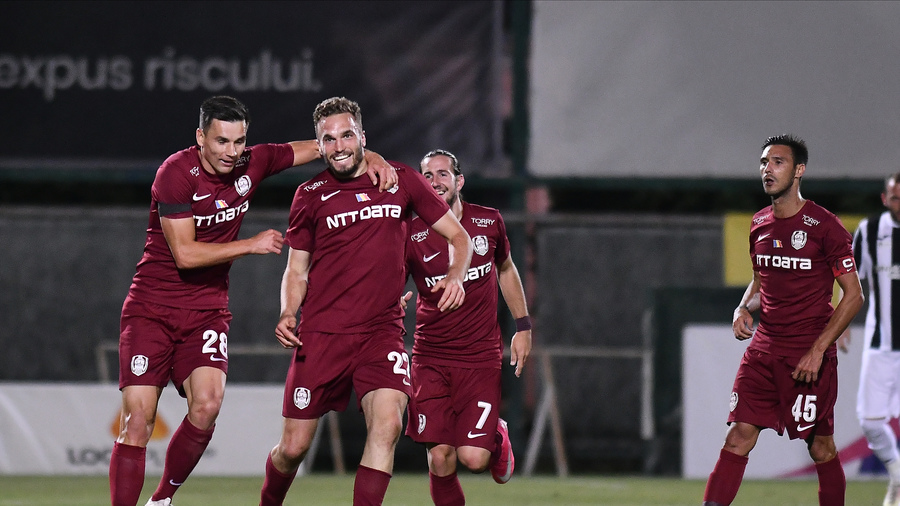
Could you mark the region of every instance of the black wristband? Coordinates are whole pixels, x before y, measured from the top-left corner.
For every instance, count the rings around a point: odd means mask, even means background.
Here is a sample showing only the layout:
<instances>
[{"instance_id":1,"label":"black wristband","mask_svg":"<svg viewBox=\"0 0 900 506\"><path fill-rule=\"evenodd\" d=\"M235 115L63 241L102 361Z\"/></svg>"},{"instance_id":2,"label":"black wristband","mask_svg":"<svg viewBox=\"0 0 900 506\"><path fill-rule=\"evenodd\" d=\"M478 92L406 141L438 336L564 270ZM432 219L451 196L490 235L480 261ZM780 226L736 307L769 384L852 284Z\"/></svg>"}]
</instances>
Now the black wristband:
<instances>
[{"instance_id":1,"label":"black wristband","mask_svg":"<svg viewBox=\"0 0 900 506\"><path fill-rule=\"evenodd\" d=\"M519 318L515 319L516 331L519 332L533 329L532 328L532 322L530 316L526 316Z\"/></svg>"}]
</instances>

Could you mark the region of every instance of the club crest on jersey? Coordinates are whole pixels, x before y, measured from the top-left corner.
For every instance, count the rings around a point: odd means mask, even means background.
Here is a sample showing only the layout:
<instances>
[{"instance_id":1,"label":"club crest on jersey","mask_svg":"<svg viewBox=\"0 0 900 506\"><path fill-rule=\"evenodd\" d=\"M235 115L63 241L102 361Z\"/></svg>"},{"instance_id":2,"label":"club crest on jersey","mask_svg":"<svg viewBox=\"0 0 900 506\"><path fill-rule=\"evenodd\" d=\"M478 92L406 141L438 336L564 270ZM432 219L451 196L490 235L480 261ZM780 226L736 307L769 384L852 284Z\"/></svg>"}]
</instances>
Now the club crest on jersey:
<instances>
[{"instance_id":1,"label":"club crest on jersey","mask_svg":"<svg viewBox=\"0 0 900 506\"><path fill-rule=\"evenodd\" d=\"M132 373L137 376L141 376L147 371L149 362L147 357L143 355L134 355L131 360L130 368Z\"/></svg>"},{"instance_id":2,"label":"club crest on jersey","mask_svg":"<svg viewBox=\"0 0 900 506\"><path fill-rule=\"evenodd\" d=\"M304 409L309 406L310 402L310 392L307 388L303 387L299 387L294 390L293 398L293 402L295 406L299 409Z\"/></svg>"},{"instance_id":3,"label":"club crest on jersey","mask_svg":"<svg viewBox=\"0 0 900 506\"><path fill-rule=\"evenodd\" d=\"M426 416L423 414L419 414L418 417L418 426L417 430L418 434L422 434L426 426Z\"/></svg>"},{"instance_id":4,"label":"club crest on jersey","mask_svg":"<svg viewBox=\"0 0 900 506\"><path fill-rule=\"evenodd\" d=\"M474 252L483 257L488 251L489 247L488 238L484 235L478 235L473 238L474 248Z\"/></svg>"},{"instance_id":5,"label":"club crest on jersey","mask_svg":"<svg viewBox=\"0 0 900 506\"><path fill-rule=\"evenodd\" d=\"M198 177L200 173L200 168L198 167L194 167L190 170L190 174L195 177Z\"/></svg>"},{"instance_id":6,"label":"club crest on jersey","mask_svg":"<svg viewBox=\"0 0 900 506\"><path fill-rule=\"evenodd\" d=\"M248 175L243 175L234 182L235 188L239 195L244 196L248 193L252 185L252 181Z\"/></svg>"},{"instance_id":7,"label":"club crest on jersey","mask_svg":"<svg viewBox=\"0 0 900 506\"><path fill-rule=\"evenodd\" d=\"M730 412L732 412L736 409L738 402L738 393L733 391L731 394L729 409Z\"/></svg>"},{"instance_id":8,"label":"club crest on jersey","mask_svg":"<svg viewBox=\"0 0 900 506\"><path fill-rule=\"evenodd\" d=\"M793 233L791 237L791 244L794 249L799 250L805 246L807 242L807 233L804 231L800 231L798 230Z\"/></svg>"}]
</instances>

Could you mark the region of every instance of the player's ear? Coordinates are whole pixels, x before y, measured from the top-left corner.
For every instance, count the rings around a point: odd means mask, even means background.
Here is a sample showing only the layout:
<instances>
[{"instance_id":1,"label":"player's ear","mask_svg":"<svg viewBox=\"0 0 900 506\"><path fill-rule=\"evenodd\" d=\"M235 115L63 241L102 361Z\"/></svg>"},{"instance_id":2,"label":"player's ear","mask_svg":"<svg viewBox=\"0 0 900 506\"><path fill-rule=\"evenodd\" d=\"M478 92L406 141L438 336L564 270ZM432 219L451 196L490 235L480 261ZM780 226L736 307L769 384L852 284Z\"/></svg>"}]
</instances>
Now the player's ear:
<instances>
[{"instance_id":1,"label":"player's ear","mask_svg":"<svg viewBox=\"0 0 900 506\"><path fill-rule=\"evenodd\" d=\"M360 138L361 146L364 147L366 146L366 139L365 132L363 129L360 134Z\"/></svg>"},{"instance_id":2,"label":"player's ear","mask_svg":"<svg viewBox=\"0 0 900 506\"><path fill-rule=\"evenodd\" d=\"M205 137L204 133L202 129L198 127L196 131L196 141L198 146L202 146L203 145L204 137Z\"/></svg>"},{"instance_id":3,"label":"player's ear","mask_svg":"<svg viewBox=\"0 0 900 506\"><path fill-rule=\"evenodd\" d=\"M798 178L802 177L805 171L805 164L798 164L796 167L796 172L795 177Z\"/></svg>"},{"instance_id":4,"label":"player's ear","mask_svg":"<svg viewBox=\"0 0 900 506\"><path fill-rule=\"evenodd\" d=\"M459 174L456 176L457 182L457 191L463 190L462 189L465 183L465 179L463 174Z\"/></svg>"}]
</instances>

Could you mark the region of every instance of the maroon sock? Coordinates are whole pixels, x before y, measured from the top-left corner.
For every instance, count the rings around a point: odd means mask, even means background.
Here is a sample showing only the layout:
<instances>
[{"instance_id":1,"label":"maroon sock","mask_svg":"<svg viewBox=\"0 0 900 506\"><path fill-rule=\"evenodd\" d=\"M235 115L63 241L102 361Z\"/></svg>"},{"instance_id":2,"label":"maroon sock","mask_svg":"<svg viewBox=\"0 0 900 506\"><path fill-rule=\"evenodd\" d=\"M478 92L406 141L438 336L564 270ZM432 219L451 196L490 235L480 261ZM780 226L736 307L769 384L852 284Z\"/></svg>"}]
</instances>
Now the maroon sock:
<instances>
[{"instance_id":1,"label":"maroon sock","mask_svg":"<svg viewBox=\"0 0 900 506\"><path fill-rule=\"evenodd\" d=\"M845 502L846 482L845 475L838 455L826 462L815 465L818 477L819 486L818 491L819 502L820 506L844 506Z\"/></svg>"},{"instance_id":2,"label":"maroon sock","mask_svg":"<svg viewBox=\"0 0 900 506\"><path fill-rule=\"evenodd\" d=\"M146 448L115 442L110 459L109 476L111 500L112 506L135 506L138 502L143 485L145 469Z\"/></svg>"},{"instance_id":3,"label":"maroon sock","mask_svg":"<svg viewBox=\"0 0 900 506\"><path fill-rule=\"evenodd\" d=\"M385 472L360 465L358 468L355 480L353 494L353 506L381 506L392 475Z\"/></svg>"},{"instance_id":4,"label":"maroon sock","mask_svg":"<svg viewBox=\"0 0 900 506\"><path fill-rule=\"evenodd\" d=\"M172 497L178 489L185 481L200 459L207 447L213 435L214 426L206 431L200 429L191 424L186 415L181 424L173 435L169 443L166 454L163 474L159 484L151 499L156 500Z\"/></svg>"},{"instance_id":5,"label":"maroon sock","mask_svg":"<svg viewBox=\"0 0 900 506\"><path fill-rule=\"evenodd\" d=\"M435 506L465 506L465 497L456 472L442 478L429 472L430 484L430 492Z\"/></svg>"},{"instance_id":6,"label":"maroon sock","mask_svg":"<svg viewBox=\"0 0 900 506\"><path fill-rule=\"evenodd\" d=\"M722 449L718 460L708 480L704 495L704 502L710 502L726 506L731 504L738 492L748 460L747 456L740 456Z\"/></svg>"},{"instance_id":7,"label":"maroon sock","mask_svg":"<svg viewBox=\"0 0 900 506\"><path fill-rule=\"evenodd\" d=\"M272 462L270 453L267 459L265 467L265 480L262 488L261 495L260 506L281 506L294 479L297 471L289 474L282 473L276 468Z\"/></svg>"}]
</instances>

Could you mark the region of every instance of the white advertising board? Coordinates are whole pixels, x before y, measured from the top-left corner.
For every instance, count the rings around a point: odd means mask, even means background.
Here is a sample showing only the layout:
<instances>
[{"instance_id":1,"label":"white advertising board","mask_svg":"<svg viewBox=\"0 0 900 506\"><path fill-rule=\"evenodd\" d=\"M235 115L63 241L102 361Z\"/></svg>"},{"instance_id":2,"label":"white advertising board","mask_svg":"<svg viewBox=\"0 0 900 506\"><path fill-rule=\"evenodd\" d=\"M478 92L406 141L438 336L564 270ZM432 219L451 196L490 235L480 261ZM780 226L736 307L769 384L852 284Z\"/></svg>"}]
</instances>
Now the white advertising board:
<instances>
[{"instance_id":1,"label":"white advertising board","mask_svg":"<svg viewBox=\"0 0 900 506\"><path fill-rule=\"evenodd\" d=\"M115 384L6 383L0 383L0 474L18 475L71 474L107 474L110 454L118 432L121 396ZM194 471L195 475L242 476L263 475L267 454L280 438L282 423L282 387L275 385L229 385L213 438L204 456ZM187 411L186 403L170 384L163 392L159 405L157 424L147 450L146 471L147 475L161 475L168 440L181 423Z\"/></svg>"},{"instance_id":2,"label":"white advertising board","mask_svg":"<svg viewBox=\"0 0 900 506\"><path fill-rule=\"evenodd\" d=\"M755 178L762 142L769 136L791 132L805 139L811 148L807 176L816 179L881 178L900 156L900 143L894 142L900 119L893 106L900 98L900 87L885 85L900 79L897 49L900 45L900 2L845 1L736 2L732 1L623 2L536 0L533 12L529 82L529 174L541 177L714 178ZM761 26L778 37L759 36Z\"/></svg>"},{"instance_id":3,"label":"white advertising board","mask_svg":"<svg viewBox=\"0 0 900 506\"><path fill-rule=\"evenodd\" d=\"M707 478L715 464L722 446L727 428L726 421L734 378L742 356L748 343L735 340L730 325L687 325L683 330L682 366L683 374L683 437L682 471L685 478ZM851 331L851 343L848 353L838 353L839 392L835 410L835 440L847 478L862 478L868 471L862 471L863 461L871 456L856 417L856 402L863 336L863 326L852 326ZM789 478L815 475L815 469L802 440L789 440L787 435L780 437L772 430L767 429L762 432L756 447L751 451L744 478Z\"/></svg>"}]
</instances>

